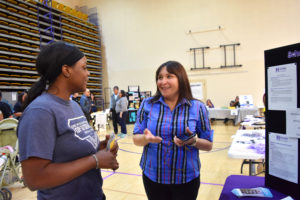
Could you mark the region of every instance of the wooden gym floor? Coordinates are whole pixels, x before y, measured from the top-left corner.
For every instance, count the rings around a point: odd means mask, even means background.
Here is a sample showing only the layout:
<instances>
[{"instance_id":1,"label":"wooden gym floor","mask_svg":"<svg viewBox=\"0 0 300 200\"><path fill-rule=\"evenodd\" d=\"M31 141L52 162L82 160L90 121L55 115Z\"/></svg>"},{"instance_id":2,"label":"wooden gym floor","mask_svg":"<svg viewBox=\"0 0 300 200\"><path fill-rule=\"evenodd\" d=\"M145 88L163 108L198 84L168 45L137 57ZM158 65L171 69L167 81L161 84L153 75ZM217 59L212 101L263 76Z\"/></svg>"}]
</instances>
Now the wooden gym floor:
<instances>
[{"instance_id":1,"label":"wooden gym floor","mask_svg":"<svg viewBox=\"0 0 300 200\"><path fill-rule=\"evenodd\" d=\"M223 187L224 182L229 175L240 174L240 169L242 160L229 158L227 154L232 140L230 136L234 135L238 127L231 124L226 125L221 121L215 121L212 125L214 132L214 139L213 150L209 152L200 151L200 155L201 165L202 165L201 172L201 184L197 200L218 200ZM127 129L129 134L127 137L118 140L119 147L118 158L117 158L121 167L114 173L110 170L102 170L102 176L104 180L103 189L108 200L146 200L147 198L143 186L140 166L139 168L139 163L142 151L142 147L138 147L133 144L132 135L133 125L127 125ZM13 196L12 200L31 200L36 199L36 192L32 192L28 188L24 188L21 184L17 184L10 186ZM107 130L99 133L100 139L103 140L105 135L112 132L111 126ZM248 165L244 165L243 175L248 175Z\"/></svg>"}]
</instances>

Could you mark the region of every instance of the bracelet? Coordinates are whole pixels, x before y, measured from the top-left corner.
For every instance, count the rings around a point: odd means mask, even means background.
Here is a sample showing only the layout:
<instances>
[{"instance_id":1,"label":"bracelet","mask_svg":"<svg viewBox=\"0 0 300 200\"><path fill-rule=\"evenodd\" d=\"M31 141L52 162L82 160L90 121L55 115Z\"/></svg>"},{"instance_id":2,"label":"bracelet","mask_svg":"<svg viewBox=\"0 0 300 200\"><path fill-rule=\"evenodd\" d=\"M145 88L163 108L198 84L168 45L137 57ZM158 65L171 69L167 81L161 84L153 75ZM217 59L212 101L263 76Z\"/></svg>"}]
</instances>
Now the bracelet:
<instances>
[{"instance_id":1,"label":"bracelet","mask_svg":"<svg viewBox=\"0 0 300 200\"><path fill-rule=\"evenodd\" d=\"M94 153L93 155L92 155L96 162L96 169L99 169L99 163L98 159Z\"/></svg>"},{"instance_id":2,"label":"bracelet","mask_svg":"<svg viewBox=\"0 0 300 200\"><path fill-rule=\"evenodd\" d=\"M195 140L192 144L188 145L191 146L195 147L197 142L197 136L193 137L195 138Z\"/></svg>"}]
</instances>

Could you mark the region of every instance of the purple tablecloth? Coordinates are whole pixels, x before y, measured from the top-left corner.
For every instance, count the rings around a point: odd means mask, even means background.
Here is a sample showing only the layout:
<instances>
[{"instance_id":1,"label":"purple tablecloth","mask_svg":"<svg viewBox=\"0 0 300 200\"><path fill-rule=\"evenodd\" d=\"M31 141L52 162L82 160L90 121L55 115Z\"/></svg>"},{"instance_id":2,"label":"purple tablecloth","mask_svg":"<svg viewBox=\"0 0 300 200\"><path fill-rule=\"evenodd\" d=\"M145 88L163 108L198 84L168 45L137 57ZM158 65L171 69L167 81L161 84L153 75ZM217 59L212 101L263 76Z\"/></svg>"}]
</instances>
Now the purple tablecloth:
<instances>
[{"instance_id":1,"label":"purple tablecloth","mask_svg":"<svg viewBox=\"0 0 300 200\"><path fill-rule=\"evenodd\" d=\"M261 198L255 197L247 197L239 198L234 195L231 191L235 188L247 188L264 187L265 182L265 178L264 177L252 176L233 175L229 176L228 176L225 183L221 194L219 200L263 200L261 199L268 200L279 200L288 196L272 189L270 189L272 194L273 194L273 198L265 198L259 197Z\"/></svg>"}]
</instances>

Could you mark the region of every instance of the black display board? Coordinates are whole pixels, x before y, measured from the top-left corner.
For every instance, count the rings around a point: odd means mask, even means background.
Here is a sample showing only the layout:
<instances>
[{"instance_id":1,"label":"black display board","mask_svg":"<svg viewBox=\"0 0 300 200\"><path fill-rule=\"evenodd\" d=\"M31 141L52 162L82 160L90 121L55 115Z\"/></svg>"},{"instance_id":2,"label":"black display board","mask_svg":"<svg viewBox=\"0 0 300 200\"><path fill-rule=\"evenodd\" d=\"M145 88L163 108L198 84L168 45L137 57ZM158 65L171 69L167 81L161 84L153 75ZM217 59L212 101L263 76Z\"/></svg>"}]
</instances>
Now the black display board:
<instances>
[{"instance_id":1,"label":"black display board","mask_svg":"<svg viewBox=\"0 0 300 200\"><path fill-rule=\"evenodd\" d=\"M300 199L300 168L299 170L300 162L299 156L300 154L300 141L298 138L298 184L276 177L269 174L269 133L273 132L281 134L286 134L287 127L286 122L286 110L269 110L268 99L268 93L271 91L268 91L268 68L274 66L286 64L295 63L296 64L297 82L297 108L300 108L300 86L299 88L300 80L300 43L291 45L282 47L268 50L265 51L265 77L266 99L266 165L265 184L266 186L291 196L295 199Z\"/></svg>"}]
</instances>

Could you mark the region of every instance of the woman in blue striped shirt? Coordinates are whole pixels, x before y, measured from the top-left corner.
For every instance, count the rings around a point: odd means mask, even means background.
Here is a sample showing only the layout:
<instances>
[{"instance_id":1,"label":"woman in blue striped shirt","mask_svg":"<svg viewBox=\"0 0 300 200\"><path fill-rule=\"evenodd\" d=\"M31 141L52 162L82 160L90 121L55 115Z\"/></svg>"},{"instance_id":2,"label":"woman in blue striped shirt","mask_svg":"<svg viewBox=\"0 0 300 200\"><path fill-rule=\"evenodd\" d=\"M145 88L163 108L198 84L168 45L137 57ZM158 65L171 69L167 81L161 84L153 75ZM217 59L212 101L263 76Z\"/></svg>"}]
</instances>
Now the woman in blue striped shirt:
<instances>
[{"instance_id":1,"label":"woman in blue striped shirt","mask_svg":"<svg viewBox=\"0 0 300 200\"><path fill-rule=\"evenodd\" d=\"M143 171L143 179L145 190L149 200L196 200L200 184L200 169L199 150L209 151L212 149L213 131L210 126L208 115L205 105L200 101L193 98L192 95L188 78L185 69L180 63L174 61L170 61L161 65L156 72L156 78L157 90L155 96L144 100L138 112L137 120L134 129L134 135L133 140L136 146L144 146L143 154L141 159L140 166Z\"/></svg>"}]
</instances>

